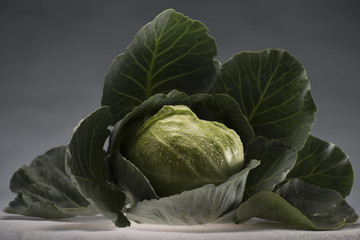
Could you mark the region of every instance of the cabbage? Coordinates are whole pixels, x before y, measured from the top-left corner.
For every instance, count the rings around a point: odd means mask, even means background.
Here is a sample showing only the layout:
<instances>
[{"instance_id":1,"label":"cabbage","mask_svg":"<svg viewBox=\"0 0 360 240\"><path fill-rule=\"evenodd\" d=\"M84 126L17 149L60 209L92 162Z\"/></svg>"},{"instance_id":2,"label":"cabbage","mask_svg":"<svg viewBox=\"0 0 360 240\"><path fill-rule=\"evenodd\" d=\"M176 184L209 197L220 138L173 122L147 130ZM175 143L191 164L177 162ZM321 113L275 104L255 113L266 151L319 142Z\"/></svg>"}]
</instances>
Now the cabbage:
<instances>
[{"instance_id":1,"label":"cabbage","mask_svg":"<svg viewBox=\"0 0 360 240\"><path fill-rule=\"evenodd\" d=\"M219 184L226 181L229 177L243 169L244 157L242 142L236 132L228 128L223 124L199 119L187 106L178 105L174 106L167 105L162 107L159 112L147 120L141 128L136 132L127 146L127 150L125 156L140 169L149 180L159 196L168 196L199 187L209 183Z\"/></svg>"},{"instance_id":2,"label":"cabbage","mask_svg":"<svg viewBox=\"0 0 360 240\"><path fill-rule=\"evenodd\" d=\"M76 125L69 144L51 150L37 157L29 167L24 166L16 172L10 182L10 189L19 196L4 210L8 212L53 219L81 215L103 214L119 227L129 226L131 222L176 225L192 225L223 221L239 223L255 217L282 222L296 228L319 230L336 229L357 222L358 216L345 199L351 192L354 180L354 173L348 156L336 145L312 136L311 129L315 121L316 106L312 96L310 84L305 70L300 61L283 49L268 49L257 52L239 52L223 64L213 58L217 55L217 45L203 24L169 8L142 28L125 51L114 59L106 74L101 102L102 106L91 113Z\"/></svg>"}]
</instances>

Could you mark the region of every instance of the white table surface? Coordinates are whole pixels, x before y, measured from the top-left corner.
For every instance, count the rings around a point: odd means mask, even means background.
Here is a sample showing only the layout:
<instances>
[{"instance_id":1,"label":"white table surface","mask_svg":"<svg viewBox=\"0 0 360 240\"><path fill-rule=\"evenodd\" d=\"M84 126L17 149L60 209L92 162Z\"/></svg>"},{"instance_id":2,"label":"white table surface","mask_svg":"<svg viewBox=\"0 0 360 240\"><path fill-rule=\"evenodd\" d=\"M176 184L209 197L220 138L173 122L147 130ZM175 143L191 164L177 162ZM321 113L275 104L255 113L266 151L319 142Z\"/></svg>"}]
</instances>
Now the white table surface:
<instances>
[{"instance_id":1,"label":"white table surface","mask_svg":"<svg viewBox=\"0 0 360 240\"><path fill-rule=\"evenodd\" d=\"M238 225L232 224L211 224L199 226L193 226L185 227L175 226L149 225L132 223L131 227L123 228L118 228L114 226L112 222L99 215L90 217L77 217L56 221L48 221L37 218L18 215L8 214L0 212L0 240L14 240L18 239L25 240L33 239L36 240L49 240L54 239L79 240L84 239L88 240L97 239L111 240L115 239L128 240L136 239L145 240L176 239L187 240L194 239L199 240L203 239L208 240L232 239L241 240L278 240L282 239L299 240L341 240L360 240L360 222L336 231L311 231L295 230L287 228L277 223L265 222L259 219L252 220L247 223Z\"/></svg>"}]
</instances>

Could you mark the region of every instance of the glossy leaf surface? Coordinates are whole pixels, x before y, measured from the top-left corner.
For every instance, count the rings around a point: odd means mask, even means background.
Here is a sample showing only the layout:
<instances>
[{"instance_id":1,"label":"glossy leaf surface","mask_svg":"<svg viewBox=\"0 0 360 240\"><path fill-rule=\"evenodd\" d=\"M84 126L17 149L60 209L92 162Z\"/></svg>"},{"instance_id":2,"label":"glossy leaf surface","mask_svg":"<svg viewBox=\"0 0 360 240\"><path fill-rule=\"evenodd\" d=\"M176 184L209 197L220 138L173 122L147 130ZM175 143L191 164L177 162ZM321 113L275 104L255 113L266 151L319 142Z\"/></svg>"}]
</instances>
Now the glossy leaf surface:
<instances>
[{"instance_id":1,"label":"glossy leaf surface","mask_svg":"<svg viewBox=\"0 0 360 240\"><path fill-rule=\"evenodd\" d=\"M123 117L135 107L151 96L157 93L167 93L174 89L180 90L189 94L206 92L212 85L215 78L215 68L213 62L213 58L216 54L217 50L215 40L207 34L208 30L201 22L190 19L182 14L170 9L158 15L154 20L143 27L136 35L133 42L129 45L125 52L116 57L112 63L106 75L103 92L102 105L106 105L110 106L116 122Z\"/></svg>"},{"instance_id":2,"label":"glossy leaf surface","mask_svg":"<svg viewBox=\"0 0 360 240\"><path fill-rule=\"evenodd\" d=\"M333 144L310 135L304 148L300 151L296 164L287 177L287 180L296 179L300 179L309 183L322 187L333 189L341 193L344 198L350 194L354 180L354 173L349 158L340 148Z\"/></svg>"},{"instance_id":3,"label":"glossy leaf surface","mask_svg":"<svg viewBox=\"0 0 360 240\"><path fill-rule=\"evenodd\" d=\"M322 230L332 230L337 229L345 225L356 222L358 217L354 210L350 207L339 193L333 190L322 188L308 184L300 180L296 180L286 184L276 193L265 191L257 193L245 202L241 204L237 210L235 222L239 223L244 222L254 217L281 222L287 225L301 229Z\"/></svg>"},{"instance_id":4,"label":"glossy leaf surface","mask_svg":"<svg viewBox=\"0 0 360 240\"><path fill-rule=\"evenodd\" d=\"M348 205L344 198L338 192L334 190L313 185L297 179L288 182L277 190L276 192L293 206L297 208L315 224L318 228L338 228L342 224L350 224L356 222L358 218L358 216L352 207Z\"/></svg>"},{"instance_id":5,"label":"glossy leaf surface","mask_svg":"<svg viewBox=\"0 0 360 240\"><path fill-rule=\"evenodd\" d=\"M271 49L258 52L242 52L235 55L228 61L224 63L218 73L216 82L212 92L217 93L224 93L229 95L236 99L246 117L247 117L257 136L265 136L266 138L279 140L297 150L301 149L304 145L315 120L314 112L316 111L316 106L311 95L310 86L305 70L300 62L284 50Z\"/></svg>"}]
</instances>

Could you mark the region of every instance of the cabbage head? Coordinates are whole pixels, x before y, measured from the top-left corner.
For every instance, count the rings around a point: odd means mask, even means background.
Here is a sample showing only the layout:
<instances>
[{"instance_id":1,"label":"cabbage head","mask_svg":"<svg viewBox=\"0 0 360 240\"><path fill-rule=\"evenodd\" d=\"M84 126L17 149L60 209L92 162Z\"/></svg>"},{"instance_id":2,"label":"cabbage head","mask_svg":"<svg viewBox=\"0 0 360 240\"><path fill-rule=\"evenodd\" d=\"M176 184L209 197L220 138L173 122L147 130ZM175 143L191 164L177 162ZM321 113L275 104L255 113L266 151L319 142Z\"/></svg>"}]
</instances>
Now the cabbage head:
<instances>
[{"instance_id":1,"label":"cabbage head","mask_svg":"<svg viewBox=\"0 0 360 240\"><path fill-rule=\"evenodd\" d=\"M188 107L183 105L174 105L176 106L164 105L159 112L147 120L134 135L127 146L125 156L141 170L143 174L147 177L159 196L167 196L182 192L182 191L196 188L209 183L219 184L226 181L230 176L240 171L243 165L244 160L243 147L239 136L234 130L227 128L224 124L213 121L200 120Z\"/></svg>"},{"instance_id":2,"label":"cabbage head","mask_svg":"<svg viewBox=\"0 0 360 240\"><path fill-rule=\"evenodd\" d=\"M16 172L10 182L10 189L18 195L5 212L55 219L79 215L91 215L101 213L119 227L129 226L131 222L172 225L191 225L224 222L242 223L254 217L281 222L297 228L316 230L336 229L357 222L358 215L345 199L350 193L354 182L354 173L348 156L336 145L310 135L315 119L316 105L312 96L310 83L305 70L300 61L283 49L267 49L258 52L244 51L235 54L223 64L216 60L217 46L204 24L168 8L152 21L141 28L125 51L114 58L105 76L101 106L78 123L73 132L69 143L37 157L29 167L23 167Z\"/></svg>"}]
</instances>

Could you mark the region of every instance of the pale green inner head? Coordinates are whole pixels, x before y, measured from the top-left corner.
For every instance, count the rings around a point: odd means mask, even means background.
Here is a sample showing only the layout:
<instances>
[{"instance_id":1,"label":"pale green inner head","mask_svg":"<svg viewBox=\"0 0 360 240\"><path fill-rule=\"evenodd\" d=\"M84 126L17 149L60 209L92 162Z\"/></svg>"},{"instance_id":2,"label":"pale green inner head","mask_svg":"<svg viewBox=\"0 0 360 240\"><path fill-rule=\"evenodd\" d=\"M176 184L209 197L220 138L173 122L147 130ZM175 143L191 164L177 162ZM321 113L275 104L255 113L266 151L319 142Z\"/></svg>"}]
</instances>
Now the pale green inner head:
<instances>
[{"instance_id":1,"label":"pale green inner head","mask_svg":"<svg viewBox=\"0 0 360 240\"><path fill-rule=\"evenodd\" d=\"M241 170L244 160L243 147L240 138L235 131L218 122L207 121L199 119L187 106L179 105L173 106L165 105L159 112L147 120L140 128L127 146L126 153L126 157L138 167L149 180L152 185L159 196L169 196L187 190L193 189L209 183L219 184L225 181L232 175Z\"/></svg>"}]
</instances>

